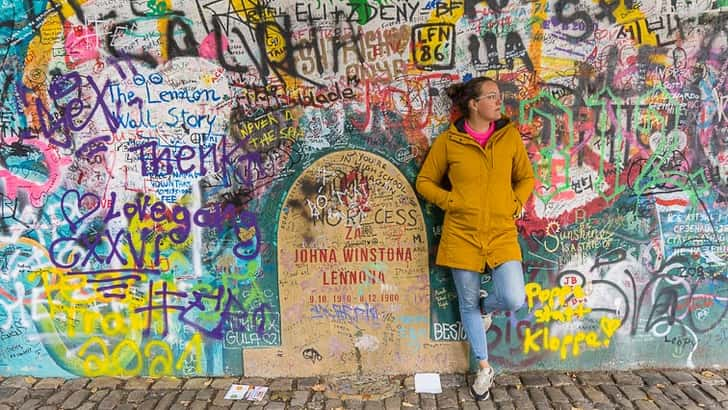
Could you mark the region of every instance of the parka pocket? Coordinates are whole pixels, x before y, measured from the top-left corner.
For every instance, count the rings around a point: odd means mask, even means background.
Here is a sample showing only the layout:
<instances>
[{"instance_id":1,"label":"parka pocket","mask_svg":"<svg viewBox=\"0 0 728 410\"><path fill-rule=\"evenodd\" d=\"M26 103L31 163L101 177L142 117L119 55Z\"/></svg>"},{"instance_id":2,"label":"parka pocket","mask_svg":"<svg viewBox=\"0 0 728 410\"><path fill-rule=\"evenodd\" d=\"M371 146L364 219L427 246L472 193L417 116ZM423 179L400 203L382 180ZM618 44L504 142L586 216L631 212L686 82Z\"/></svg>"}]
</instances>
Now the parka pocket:
<instances>
[{"instance_id":1,"label":"parka pocket","mask_svg":"<svg viewBox=\"0 0 728 410\"><path fill-rule=\"evenodd\" d=\"M458 213L459 210L462 210L462 200L455 190L451 190L448 197L448 201L446 211L450 213Z\"/></svg>"},{"instance_id":2,"label":"parka pocket","mask_svg":"<svg viewBox=\"0 0 728 410\"><path fill-rule=\"evenodd\" d=\"M521 210L522 207L513 190L511 190L512 209L513 209L511 215L513 219L518 219L520 216L522 209Z\"/></svg>"}]
</instances>

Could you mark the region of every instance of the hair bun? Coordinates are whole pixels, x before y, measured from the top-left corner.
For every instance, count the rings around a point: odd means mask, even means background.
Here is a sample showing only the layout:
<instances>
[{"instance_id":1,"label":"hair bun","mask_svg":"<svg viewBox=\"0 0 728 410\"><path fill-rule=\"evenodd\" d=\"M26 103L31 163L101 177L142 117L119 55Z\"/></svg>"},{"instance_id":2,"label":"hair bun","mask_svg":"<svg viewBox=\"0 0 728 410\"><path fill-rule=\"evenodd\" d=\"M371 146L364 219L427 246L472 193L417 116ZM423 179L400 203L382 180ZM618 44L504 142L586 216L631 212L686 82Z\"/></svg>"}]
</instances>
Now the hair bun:
<instances>
[{"instance_id":1,"label":"hair bun","mask_svg":"<svg viewBox=\"0 0 728 410\"><path fill-rule=\"evenodd\" d=\"M459 99L459 97L461 97L465 87L465 83L456 83L449 85L446 90L446 94L454 101Z\"/></svg>"}]
</instances>

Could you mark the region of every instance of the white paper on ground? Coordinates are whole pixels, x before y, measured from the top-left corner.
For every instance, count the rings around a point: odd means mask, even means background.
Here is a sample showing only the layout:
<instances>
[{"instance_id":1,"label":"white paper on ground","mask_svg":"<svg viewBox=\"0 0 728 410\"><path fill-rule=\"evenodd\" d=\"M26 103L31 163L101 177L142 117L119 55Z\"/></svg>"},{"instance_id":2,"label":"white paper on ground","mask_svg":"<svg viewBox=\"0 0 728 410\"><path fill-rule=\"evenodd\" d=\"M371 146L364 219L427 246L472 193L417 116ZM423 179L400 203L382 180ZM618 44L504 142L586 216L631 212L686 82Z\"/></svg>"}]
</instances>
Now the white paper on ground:
<instances>
[{"instance_id":1,"label":"white paper on ground","mask_svg":"<svg viewBox=\"0 0 728 410\"><path fill-rule=\"evenodd\" d=\"M440 378L439 374L435 373L419 373L414 376L415 386L415 393L430 393L435 394L442 393Z\"/></svg>"},{"instance_id":2,"label":"white paper on ground","mask_svg":"<svg viewBox=\"0 0 728 410\"><path fill-rule=\"evenodd\" d=\"M247 400L255 401L259 401L263 399L265 395L268 390L268 387L264 386L256 386L249 394L247 398Z\"/></svg>"},{"instance_id":3,"label":"white paper on ground","mask_svg":"<svg viewBox=\"0 0 728 410\"><path fill-rule=\"evenodd\" d=\"M249 387L248 385L244 385L232 384L223 399L230 400L236 400L243 399L248 391Z\"/></svg>"},{"instance_id":4,"label":"white paper on ground","mask_svg":"<svg viewBox=\"0 0 728 410\"><path fill-rule=\"evenodd\" d=\"M259 401L263 399L268 390L268 386L260 386L244 385L232 384L223 399L232 400L239 400L244 399L250 401Z\"/></svg>"}]
</instances>

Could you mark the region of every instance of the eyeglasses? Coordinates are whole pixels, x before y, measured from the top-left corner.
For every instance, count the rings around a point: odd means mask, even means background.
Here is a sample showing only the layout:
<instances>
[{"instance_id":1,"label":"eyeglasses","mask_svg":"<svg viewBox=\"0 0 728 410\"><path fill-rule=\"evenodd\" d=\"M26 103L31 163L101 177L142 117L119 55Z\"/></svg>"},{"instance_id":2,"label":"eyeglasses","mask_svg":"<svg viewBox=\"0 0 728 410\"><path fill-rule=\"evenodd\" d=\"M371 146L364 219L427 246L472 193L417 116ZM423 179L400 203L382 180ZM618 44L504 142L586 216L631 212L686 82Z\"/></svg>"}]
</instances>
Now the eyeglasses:
<instances>
[{"instance_id":1,"label":"eyeglasses","mask_svg":"<svg viewBox=\"0 0 728 410\"><path fill-rule=\"evenodd\" d=\"M485 95L476 97L474 99L475 101L479 101L483 99L484 99L491 102L501 100L502 96L500 94L494 93L490 93Z\"/></svg>"}]
</instances>

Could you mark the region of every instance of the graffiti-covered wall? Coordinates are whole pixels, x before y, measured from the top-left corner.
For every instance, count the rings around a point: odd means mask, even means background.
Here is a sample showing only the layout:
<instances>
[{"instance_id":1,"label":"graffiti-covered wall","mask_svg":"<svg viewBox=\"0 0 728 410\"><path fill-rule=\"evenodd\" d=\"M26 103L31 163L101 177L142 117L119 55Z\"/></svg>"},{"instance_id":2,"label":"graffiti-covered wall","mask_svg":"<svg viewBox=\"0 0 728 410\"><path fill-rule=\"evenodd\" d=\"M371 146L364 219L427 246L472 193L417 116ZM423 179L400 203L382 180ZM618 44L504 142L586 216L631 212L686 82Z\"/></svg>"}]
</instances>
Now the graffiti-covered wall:
<instances>
[{"instance_id":1,"label":"graffiti-covered wall","mask_svg":"<svg viewBox=\"0 0 728 410\"><path fill-rule=\"evenodd\" d=\"M317 2L226 0L4 0L0 2L0 374L52 376L135 375L285 375L393 373L466 370L470 364L449 272L433 265L443 213L414 194L413 181L433 139L446 128L453 115L444 88L481 74L497 78L504 96L503 112L518 123L536 175L536 189L518 223L525 265L527 308L497 316L488 334L492 363L505 369L728 365L728 269L728 13L725 0L486 0L330 0Z\"/></svg>"}]
</instances>

